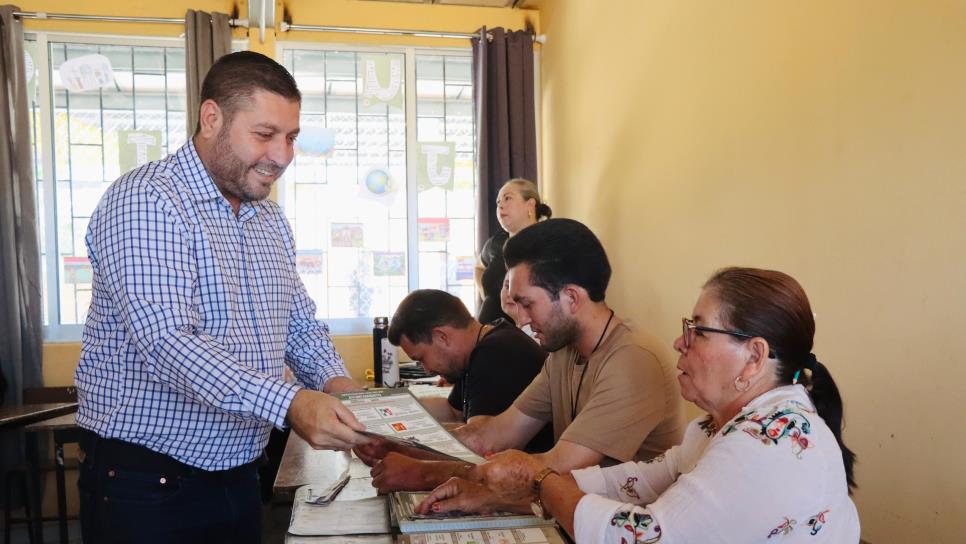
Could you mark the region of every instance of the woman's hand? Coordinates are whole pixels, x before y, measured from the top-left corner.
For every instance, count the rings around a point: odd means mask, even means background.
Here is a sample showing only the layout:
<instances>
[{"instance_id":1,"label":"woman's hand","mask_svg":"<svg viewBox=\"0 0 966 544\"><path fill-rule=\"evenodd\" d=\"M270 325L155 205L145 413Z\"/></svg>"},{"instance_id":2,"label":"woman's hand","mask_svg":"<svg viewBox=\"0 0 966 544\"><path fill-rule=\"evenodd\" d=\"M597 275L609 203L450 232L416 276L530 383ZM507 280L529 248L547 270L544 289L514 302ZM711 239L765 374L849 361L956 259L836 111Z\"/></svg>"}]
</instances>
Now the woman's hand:
<instances>
[{"instance_id":1,"label":"woman's hand","mask_svg":"<svg viewBox=\"0 0 966 544\"><path fill-rule=\"evenodd\" d=\"M517 450L507 450L488 458L487 462L476 466L473 472L475 476L488 487L504 498L516 501L532 498L532 482L537 473L544 469L545 465L535 457Z\"/></svg>"},{"instance_id":2,"label":"woman's hand","mask_svg":"<svg viewBox=\"0 0 966 544\"><path fill-rule=\"evenodd\" d=\"M416 508L416 512L421 514L440 513L455 511L489 513L501 509L502 504L498 496L486 486L463 479L454 477L439 486L425 499Z\"/></svg>"}]
</instances>

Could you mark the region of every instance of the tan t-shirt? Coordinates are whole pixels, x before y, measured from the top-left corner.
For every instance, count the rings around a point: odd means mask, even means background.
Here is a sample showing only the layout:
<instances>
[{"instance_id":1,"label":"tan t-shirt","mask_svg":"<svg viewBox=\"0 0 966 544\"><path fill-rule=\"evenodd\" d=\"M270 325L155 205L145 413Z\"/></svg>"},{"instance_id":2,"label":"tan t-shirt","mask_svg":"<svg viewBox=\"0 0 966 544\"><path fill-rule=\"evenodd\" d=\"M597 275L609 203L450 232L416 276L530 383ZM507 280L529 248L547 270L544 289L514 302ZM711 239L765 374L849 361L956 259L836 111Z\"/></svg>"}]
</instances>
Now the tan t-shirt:
<instances>
[{"instance_id":1,"label":"tan t-shirt","mask_svg":"<svg viewBox=\"0 0 966 544\"><path fill-rule=\"evenodd\" d=\"M611 459L601 464L650 459L682 441L685 424L675 369L644 347L643 336L636 333L626 324L617 318L602 343L585 365L575 350L568 346L550 354L541 371L529 386L514 402L514 406L528 416L553 423L555 441L562 439L588 447ZM579 387L576 417L572 417Z\"/></svg>"}]
</instances>

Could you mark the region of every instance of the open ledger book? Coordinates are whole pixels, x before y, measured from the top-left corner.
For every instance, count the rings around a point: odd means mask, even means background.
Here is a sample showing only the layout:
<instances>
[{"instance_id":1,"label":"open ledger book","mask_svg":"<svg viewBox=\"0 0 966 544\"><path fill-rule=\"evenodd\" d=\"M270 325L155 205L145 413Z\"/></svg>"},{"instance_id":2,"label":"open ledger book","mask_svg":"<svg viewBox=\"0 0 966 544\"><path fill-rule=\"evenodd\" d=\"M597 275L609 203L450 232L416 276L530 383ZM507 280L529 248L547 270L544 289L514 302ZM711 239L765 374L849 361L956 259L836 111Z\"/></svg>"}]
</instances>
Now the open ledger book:
<instances>
[{"instance_id":1,"label":"open ledger book","mask_svg":"<svg viewBox=\"0 0 966 544\"><path fill-rule=\"evenodd\" d=\"M398 525L401 532L406 533L440 532L482 529L537 528L544 526L554 527L554 520L545 520L535 516L501 512L483 514L455 512L440 514L415 514L415 507L430 494L426 492L395 492L390 494L390 509L393 519Z\"/></svg>"},{"instance_id":2,"label":"open ledger book","mask_svg":"<svg viewBox=\"0 0 966 544\"><path fill-rule=\"evenodd\" d=\"M562 544L566 543L555 527L530 527L525 528L467 531L404 534L399 536L396 544Z\"/></svg>"}]
</instances>

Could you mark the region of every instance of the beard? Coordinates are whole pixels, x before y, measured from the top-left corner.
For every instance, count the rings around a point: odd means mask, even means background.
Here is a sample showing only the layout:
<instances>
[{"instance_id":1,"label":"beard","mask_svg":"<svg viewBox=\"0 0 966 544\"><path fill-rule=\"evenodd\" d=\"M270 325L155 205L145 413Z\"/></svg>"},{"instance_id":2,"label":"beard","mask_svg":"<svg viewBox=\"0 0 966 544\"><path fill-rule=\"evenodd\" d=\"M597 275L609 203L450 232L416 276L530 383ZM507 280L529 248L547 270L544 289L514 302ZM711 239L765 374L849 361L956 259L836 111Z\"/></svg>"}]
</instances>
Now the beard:
<instances>
[{"instance_id":1,"label":"beard","mask_svg":"<svg viewBox=\"0 0 966 544\"><path fill-rule=\"evenodd\" d=\"M437 374L441 376L450 384L456 384L461 380L465 373L465 369L461 369L462 364L458 361L454 360L450 360L446 368L437 373Z\"/></svg>"},{"instance_id":2,"label":"beard","mask_svg":"<svg viewBox=\"0 0 966 544\"><path fill-rule=\"evenodd\" d=\"M274 175L276 179L284 172L285 168L272 161L263 161L252 164L247 164L232 151L229 132L231 124L224 125L215 139L213 150L213 156L208 169L210 174L222 192L227 193L237 198L242 202L250 202L264 199L270 194L270 185L267 190L262 183L248 178L248 173L255 168Z\"/></svg>"},{"instance_id":3,"label":"beard","mask_svg":"<svg viewBox=\"0 0 966 544\"><path fill-rule=\"evenodd\" d=\"M553 303L553 309L547 322L540 328L541 334L541 346L548 352L555 352L575 342L578 336L578 327L575 318L565 316L558 300Z\"/></svg>"}]
</instances>

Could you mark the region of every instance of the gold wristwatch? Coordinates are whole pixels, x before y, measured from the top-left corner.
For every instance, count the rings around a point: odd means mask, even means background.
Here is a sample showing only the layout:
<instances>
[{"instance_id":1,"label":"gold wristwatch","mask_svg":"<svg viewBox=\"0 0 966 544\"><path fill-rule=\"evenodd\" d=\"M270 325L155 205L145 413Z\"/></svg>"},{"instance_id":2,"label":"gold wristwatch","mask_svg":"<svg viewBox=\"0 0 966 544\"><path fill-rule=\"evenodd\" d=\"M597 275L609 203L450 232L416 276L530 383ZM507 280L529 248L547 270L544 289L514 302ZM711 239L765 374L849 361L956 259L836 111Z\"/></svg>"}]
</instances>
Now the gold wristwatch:
<instances>
[{"instance_id":1,"label":"gold wristwatch","mask_svg":"<svg viewBox=\"0 0 966 544\"><path fill-rule=\"evenodd\" d=\"M533 502L531 502L531 508L535 516L540 517L546 520L552 519L552 517L545 508L541 499L541 487L543 480L551 474L559 474L549 466L539 471L532 481L532 492L534 497L535 497Z\"/></svg>"}]
</instances>

